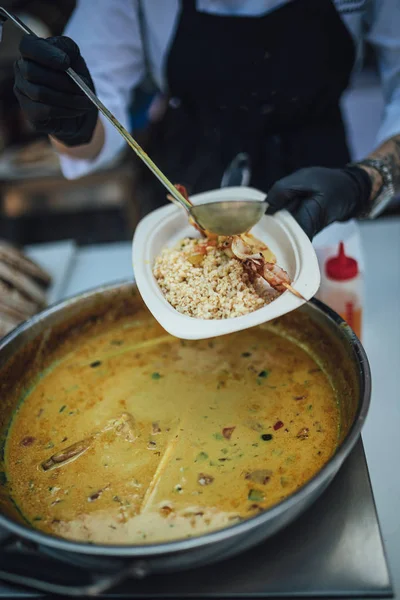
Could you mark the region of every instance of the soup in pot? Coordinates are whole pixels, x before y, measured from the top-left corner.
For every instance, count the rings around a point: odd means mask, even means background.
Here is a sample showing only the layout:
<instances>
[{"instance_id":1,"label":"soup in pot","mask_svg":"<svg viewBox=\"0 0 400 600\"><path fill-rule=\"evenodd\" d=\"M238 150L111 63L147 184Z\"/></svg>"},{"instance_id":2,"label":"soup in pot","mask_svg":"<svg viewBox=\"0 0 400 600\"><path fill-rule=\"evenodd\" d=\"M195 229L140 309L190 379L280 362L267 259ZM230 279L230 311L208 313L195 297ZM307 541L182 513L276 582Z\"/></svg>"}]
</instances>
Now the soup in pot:
<instances>
[{"instance_id":1,"label":"soup in pot","mask_svg":"<svg viewBox=\"0 0 400 600\"><path fill-rule=\"evenodd\" d=\"M144 544L196 536L248 518L286 498L313 477L332 456L338 442L340 419L336 395L328 377L314 358L302 348L267 325L211 340L188 342L168 336L143 306L134 318L126 318L93 334L82 332L33 383L20 402L10 427L6 447L7 476L14 501L25 520L36 528L68 539L110 544Z\"/></svg>"}]
</instances>

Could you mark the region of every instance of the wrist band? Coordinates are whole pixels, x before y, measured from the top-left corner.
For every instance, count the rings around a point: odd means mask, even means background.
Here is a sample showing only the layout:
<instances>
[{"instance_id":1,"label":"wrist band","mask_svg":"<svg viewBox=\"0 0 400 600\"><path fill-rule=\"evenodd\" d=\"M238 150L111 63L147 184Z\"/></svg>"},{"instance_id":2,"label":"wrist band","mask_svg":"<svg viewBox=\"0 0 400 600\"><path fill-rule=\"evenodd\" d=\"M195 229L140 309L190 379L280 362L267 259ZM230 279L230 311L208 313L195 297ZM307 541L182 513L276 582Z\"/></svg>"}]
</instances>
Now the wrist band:
<instances>
[{"instance_id":1,"label":"wrist band","mask_svg":"<svg viewBox=\"0 0 400 600\"><path fill-rule=\"evenodd\" d=\"M395 194L392 171L388 166L385 160L381 159L370 159L369 158L350 164L349 167L363 167L361 166L369 167L377 171L381 176L383 184L377 195L369 204L368 208L361 216L361 218L368 219L373 219L383 212L390 203Z\"/></svg>"}]
</instances>

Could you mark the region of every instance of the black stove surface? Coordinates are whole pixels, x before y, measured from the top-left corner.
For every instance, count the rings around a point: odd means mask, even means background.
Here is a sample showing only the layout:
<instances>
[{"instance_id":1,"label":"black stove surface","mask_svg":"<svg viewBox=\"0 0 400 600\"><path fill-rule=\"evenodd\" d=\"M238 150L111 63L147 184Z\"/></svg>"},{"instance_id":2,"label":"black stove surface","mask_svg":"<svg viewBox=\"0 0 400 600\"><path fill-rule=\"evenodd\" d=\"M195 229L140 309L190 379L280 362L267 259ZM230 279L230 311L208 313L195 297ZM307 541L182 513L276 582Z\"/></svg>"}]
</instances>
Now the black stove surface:
<instances>
[{"instance_id":1,"label":"black stove surface","mask_svg":"<svg viewBox=\"0 0 400 600\"><path fill-rule=\"evenodd\" d=\"M393 594L363 448L361 440L333 482L320 499L297 521L285 530L252 550L233 559L200 569L166 575L154 575L142 580L131 580L101 597L128 598L240 598L295 597L391 597ZM37 594L22 591L0 582L0 597L32 597Z\"/></svg>"}]
</instances>

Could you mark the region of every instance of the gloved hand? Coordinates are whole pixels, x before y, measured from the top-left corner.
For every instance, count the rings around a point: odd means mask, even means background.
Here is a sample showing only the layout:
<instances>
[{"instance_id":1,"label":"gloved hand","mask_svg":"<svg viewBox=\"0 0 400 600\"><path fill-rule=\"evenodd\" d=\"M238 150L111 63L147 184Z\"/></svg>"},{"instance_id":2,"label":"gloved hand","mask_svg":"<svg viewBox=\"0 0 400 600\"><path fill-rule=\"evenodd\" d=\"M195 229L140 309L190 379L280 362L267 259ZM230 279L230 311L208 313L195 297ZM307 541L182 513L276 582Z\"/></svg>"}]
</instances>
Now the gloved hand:
<instances>
[{"instance_id":1,"label":"gloved hand","mask_svg":"<svg viewBox=\"0 0 400 600\"><path fill-rule=\"evenodd\" d=\"M90 142L97 122L98 110L65 72L69 66L77 72L94 92L94 86L89 71L77 45L70 38L62 36L43 39L30 35L25 35L22 39L20 45L21 58L15 63L15 82L14 91L25 115L37 132L50 134L67 146L77 146Z\"/></svg>"},{"instance_id":2,"label":"gloved hand","mask_svg":"<svg viewBox=\"0 0 400 600\"><path fill-rule=\"evenodd\" d=\"M295 172L288 176L283 178L274 184L268 194L267 200L270 206L269 212L273 213L281 209L286 209L291 212L310 239L327 226L335 221L345 221L362 213L367 207L371 192L372 184L370 177L366 171L359 167L353 166L340 169L335 169L320 167L305 168Z\"/></svg>"}]
</instances>

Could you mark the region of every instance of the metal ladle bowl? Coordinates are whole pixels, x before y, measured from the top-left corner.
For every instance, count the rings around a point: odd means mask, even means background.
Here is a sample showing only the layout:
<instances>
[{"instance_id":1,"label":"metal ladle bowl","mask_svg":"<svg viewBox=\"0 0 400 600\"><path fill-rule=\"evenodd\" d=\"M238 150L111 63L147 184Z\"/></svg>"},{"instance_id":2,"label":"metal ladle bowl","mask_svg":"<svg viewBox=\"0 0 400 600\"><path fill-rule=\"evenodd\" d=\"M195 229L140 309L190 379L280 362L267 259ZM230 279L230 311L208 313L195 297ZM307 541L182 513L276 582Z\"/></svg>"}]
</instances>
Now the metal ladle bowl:
<instances>
[{"instance_id":1,"label":"metal ladle bowl","mask_svg":"<svg viewBox=\"0 0 400 600\"><path fill-rule=\"evenodd\" d=\"M196 205L191 208L190 213L194 217L196 222L200 224L202 228L218 235L225 236L238 235L249 231L252 227L258 223L264 214L268 205L266 201L248 200L241 201L222 201Z\"/></svg>"},{"instance_id":2,"label":"metal ladle bowl","mask_svg":"<svg viewBox=\"0 0 400 600\"><path fill-rule=\"evenodd\" d=\"M264 201L247 199L239 200L229 200L193 205L190 211L196 222L201 224L204 229L221 236L239 235L248 231L259 222L266 211L268 204L265 197ZM241 152L235 156L224 172L221 182L221 188L238 187L248 186L251 178L251 162L250 157L246 152Z\"/></svg>"}]
</instances>

